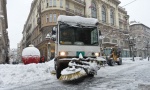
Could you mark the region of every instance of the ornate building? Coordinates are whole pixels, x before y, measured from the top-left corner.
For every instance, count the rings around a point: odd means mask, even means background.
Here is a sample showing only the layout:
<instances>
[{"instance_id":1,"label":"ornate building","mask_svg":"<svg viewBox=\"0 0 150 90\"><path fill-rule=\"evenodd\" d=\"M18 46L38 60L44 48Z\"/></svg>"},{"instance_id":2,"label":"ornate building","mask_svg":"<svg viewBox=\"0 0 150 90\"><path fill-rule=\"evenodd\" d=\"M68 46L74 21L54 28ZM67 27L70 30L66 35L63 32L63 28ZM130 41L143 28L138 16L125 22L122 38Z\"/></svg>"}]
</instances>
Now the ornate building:
<instances>
[{"instance_id":1,"label":"ornate building","mask_svg":"<svg viewBox=\"0 0 150 90\"><path fill-rule=\"evenodd\" d=\"M121 49L122 47L123 56L128 56L129 53L128 44L129 43L125 42L124 34L128 32L129 32L129 16L127 15L127 11L124 11L126 10L118 5L121 3L119 0L86 0L86 10L85 8L86 15L87 17L98 18L99 22L100 23L99 28L101 31L103 37L102 39L102 43L101 47L105 49L104 50L105 55L109 55L112 47L115 45L118 45Z\"/></svg>"},{"instance_id":2,"label":"ornate building","mask_svg":"<svg viewBox=\"0 0 150 90\"><path fill-rule=\"evenodd\" d=\"M118 45L124 50L124 48L126 48L122 35L123 35L125 31L128 31L129 24L128 23L129 16L128 16L126 11L123 8L119 7L119 4L122 3L118 0L71 0L33 0L28 18L25 24L23 32L23 38L21 44L22 42L22 49L26 47L30 44L32 44L36 46L40 51L42 56L45 55L47 60L48 58L48 52L51 52L52 58L54 54L54 42L50 40L46 40L46 35L51 32L52 28L52 27L56 25L57 17L60 15L77 15L85 17L89 17L96 18L98 19L100 24L99 26L99 30L101 30L104 37L102 40L102 44L101 47L104 48L106 54L108 54L110 51L111 47L117 44ZM49 47L52 49L47 48Z\"/></svg>"},{"instance_id":3,"label":"ornate building","mask_svg":"<svg viewBox=\"0 0 150 90\"><path fill-rule=\"evenodd\" d=\"M7 7L6 9L7 0L0 0L0 64L5 63L9 63L9 44L8 31L6 29L8 28L7 17Z\"/></svg>"},{"instance_id":4,"label":"ornate building","mask_svg":"<svg viewBox=\"0 0 150 90\"><path fill-rule=\"evenodd\" d=\"M131 25L130 26L130 31L132 32L130 32L133 37L134 37L135 40L134 44L135 43L134 49L135 49L134 55L138 57L142 57L145 58L149 56L150 55L149 51L150 53L150 28L147 26L141 23L135 22L137 21L132 21Z\"/></svg>"},{"instance_id":5,"label":"ornate building","mask_svg":"<svg viewBox=\"0 0 150 90\"><path fill-rule=\"evenodd\" d=\"M48 45L49 40L48 40L45 38L47 34L51 32L52 28L52 27L56 25L57 17L60 15L76 15L85 16L85 2L82 0L33 0L31 7L31 9L27 20L25 24L24 29L22 33L23 33L22 46L23 46L22 49L26 47L30 44L32 44L38 48L39 49L42 56L47 56L44 58L48 59L48 52L52 52L51 53L52 57L54 56L54 42L52 41L49 42L51 43L50 47L51 49L52 50L48 51L49 43Z\"/></svg>"}]
</instances>

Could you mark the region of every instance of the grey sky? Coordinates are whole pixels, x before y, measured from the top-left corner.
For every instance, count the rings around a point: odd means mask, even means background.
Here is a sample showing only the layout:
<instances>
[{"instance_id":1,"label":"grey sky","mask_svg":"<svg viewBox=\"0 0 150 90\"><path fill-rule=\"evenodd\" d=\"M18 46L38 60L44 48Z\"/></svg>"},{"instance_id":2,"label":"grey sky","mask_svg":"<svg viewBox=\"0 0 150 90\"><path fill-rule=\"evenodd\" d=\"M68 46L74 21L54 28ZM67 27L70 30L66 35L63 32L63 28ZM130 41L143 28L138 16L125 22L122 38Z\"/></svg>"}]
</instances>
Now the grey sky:
<instances>
[{"instance_id":1,"label":"grey sky","mask_svg":"<svg viewBox=\"0 0 150 90\"><path fill-rule=\"evenodd\" d=\"M124 7L128 13L129 17L130 16L129 20L132 21L134 20L144 24L148 26L149 28L150 26L150 9L149 11L150 7L150 0L119 0L122 2L121 5L122 6L127 5L125 4L129 4L128 5ZM136 1L130 4L127 3L133 2L131 1Z\"/></svg>"},{"instance_id":2,"label":"grey sky","mask_svg":"<svg viewBox=\"0 0 150 90\"><path fill-rule=\"evenodd\" d=\"M10 43L10 48L17 48L17 43L19 43L21 41L22 37L22 35L23 27L25 23L29 13L30 9L30 7L32 0L7 0L7 8L8 24L8 32Z\"/></svg>"},{"instance_id":3,"label":"grey sky","mask_svg":"<svg viewBox=\"0 0 150 90\"><path fill-rule=\"evenodd\" d=\"M23 27L28 16L30 9L30 7L32 0L7 0L7 7L8 23L8 33L10 41L10 48L17 48L17 43L21 42L22 36ZM120 6L123 6L133 1L136 1L124 7L128 13L128 14L130 17L129 21L130 20L131 21L135 20L144 24L150 27L150 7L149 3L150 5L150 0L120 0L121 2Z\"/></svg>"}]
</instances>

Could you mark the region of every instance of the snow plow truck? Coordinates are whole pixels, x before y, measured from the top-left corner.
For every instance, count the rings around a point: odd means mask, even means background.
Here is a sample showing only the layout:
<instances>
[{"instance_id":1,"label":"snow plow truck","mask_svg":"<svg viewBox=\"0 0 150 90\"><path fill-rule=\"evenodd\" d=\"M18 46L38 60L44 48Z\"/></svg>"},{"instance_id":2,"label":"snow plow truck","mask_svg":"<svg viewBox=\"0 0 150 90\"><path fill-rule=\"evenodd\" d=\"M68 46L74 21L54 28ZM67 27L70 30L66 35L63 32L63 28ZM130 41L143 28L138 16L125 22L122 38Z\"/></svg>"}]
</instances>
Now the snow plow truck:
<instances>
[{"instance_id":1,"label":"snow plow truck","mask_svg":"<svg viewBox=\"0 0 150 90\"><path fill-rule=\"evenodd\" d=\"M50 36L51 38L55 43L55 57L54 59L56 74L57 79L64 80L71 80L79 77L80 76L79 72L82 70L85 71L88 76L93 76L97 74L97 72L100 68L100 63L99 65L100 60L96 57L99 57L100 55L100 49L99 36L99 32L100 32L97 27L98 23L98 20L94 18L86 18L78 16L71 16L59 15L57 19L57 26L54 26Z\"/></svg>"}]
</instances>

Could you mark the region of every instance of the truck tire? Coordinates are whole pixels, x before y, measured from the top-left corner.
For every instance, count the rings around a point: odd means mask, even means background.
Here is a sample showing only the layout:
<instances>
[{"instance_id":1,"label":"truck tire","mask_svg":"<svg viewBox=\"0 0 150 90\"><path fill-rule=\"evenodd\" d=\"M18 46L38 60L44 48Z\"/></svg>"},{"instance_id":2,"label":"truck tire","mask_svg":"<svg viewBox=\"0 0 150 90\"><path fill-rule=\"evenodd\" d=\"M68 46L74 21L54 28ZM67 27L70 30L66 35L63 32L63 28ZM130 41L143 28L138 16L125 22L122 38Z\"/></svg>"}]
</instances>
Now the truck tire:
<instances>
[{"instance_id":1,"label":"truck tire","mask_svg":"<svg viewBox=\"0 0 150 90\"><path fill-rule=\"evenodd\" d=\"M112 59L108 60L107 59L107 64L110 66L114 66L115 64L114 60Z\"/></svg>"},{"instance_id":2,"label":"truck tire","mask_svg":"<svg viewBox=\"0 0 150 90\"><path fill-rule=\"evenodd\" d=\"M122 59L120 57L119 60L117 63L118 65L122 65Z\"/></svg>"},{"instance_id":3,"label":"truck tire","mask_svg":"<svg viewBox=\"0 0 150 90\"><path fill-rule=\"evenodd\" d=\"M69 62L62 61L64 62L59 61L59 59L57 59L55 63L56 72L56 76L58 80L59 79L61 75L61 71L66 68L68 67L68 64Z\"/></svg>"},{"instance_id":4,"label":"truck tire","mask_svg":"<svg viewBox=\"0 0 150 90\"><path fill-rule=\"evenodd\" d=\"M61 68L58 62L55 67L56 69L56 76L58 80L60 78L62 69Z\"/></svg>"},{"instance_id":5,"label":"truck tire","mask_svg":"<svg viewBox=\"0 0 150 90\"><path fill-rule=\"evenodd\" d=\"M89 77L94 77L94 74L88 74Z\"/></svg>"}]
</instances>

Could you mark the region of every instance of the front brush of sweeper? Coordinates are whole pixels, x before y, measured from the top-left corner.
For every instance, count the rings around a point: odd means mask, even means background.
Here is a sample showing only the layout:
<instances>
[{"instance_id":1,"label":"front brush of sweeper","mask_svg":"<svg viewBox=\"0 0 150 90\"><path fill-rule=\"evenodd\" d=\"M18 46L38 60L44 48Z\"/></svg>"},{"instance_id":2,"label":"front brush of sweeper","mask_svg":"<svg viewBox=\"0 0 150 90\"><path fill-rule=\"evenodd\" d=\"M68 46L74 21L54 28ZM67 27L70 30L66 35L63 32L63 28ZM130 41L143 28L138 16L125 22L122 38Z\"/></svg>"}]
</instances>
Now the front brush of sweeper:
<instances>
[{"instance_id":1,"label":"front brush of sweeper","mask_svg":"<svg viewBox=\"0 0 150 90\"><path fill-rule=\"evenodd\" d=\"M86 74L82 73L82 69L80 68L75 68L74 66L70 68L71 67L69 67L65 69L61 72L61 76L60 76L59 80L64 81L68 81L77 79L85 75Z\"/></svg>"}]
</instances>

